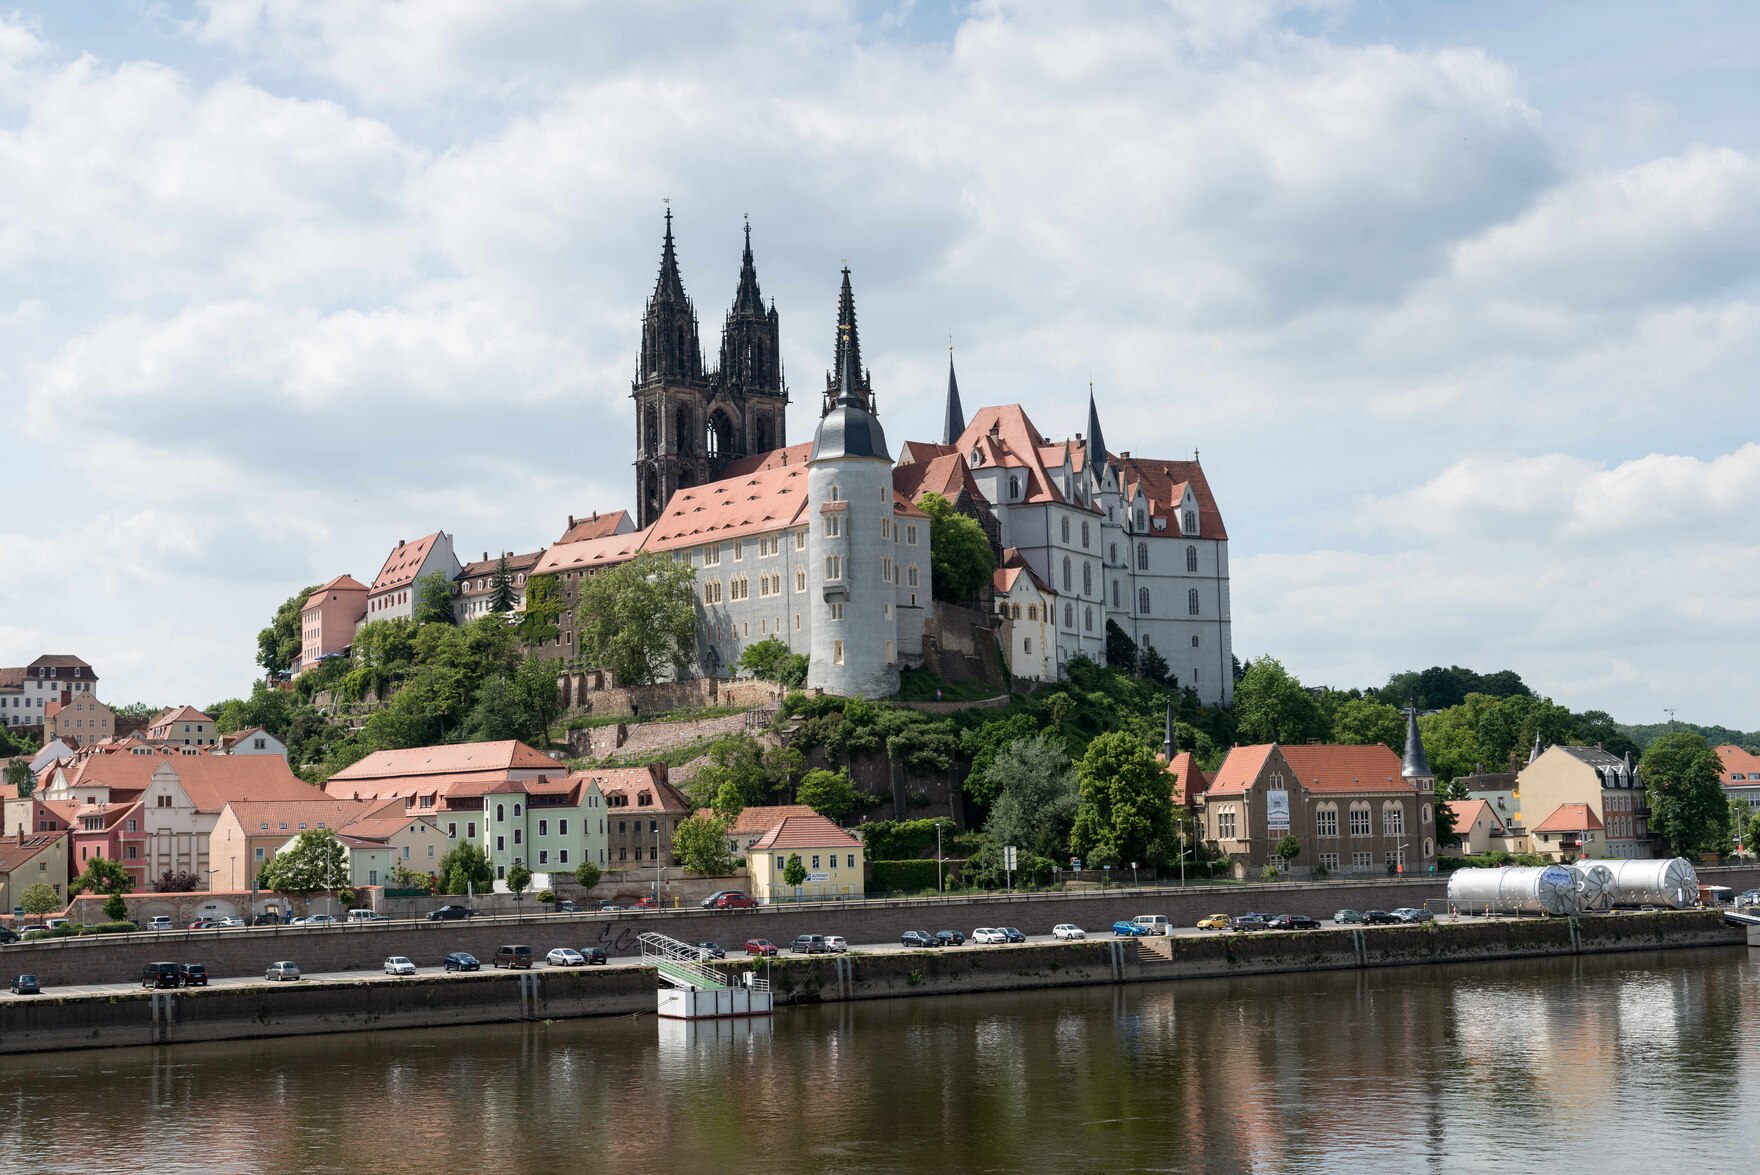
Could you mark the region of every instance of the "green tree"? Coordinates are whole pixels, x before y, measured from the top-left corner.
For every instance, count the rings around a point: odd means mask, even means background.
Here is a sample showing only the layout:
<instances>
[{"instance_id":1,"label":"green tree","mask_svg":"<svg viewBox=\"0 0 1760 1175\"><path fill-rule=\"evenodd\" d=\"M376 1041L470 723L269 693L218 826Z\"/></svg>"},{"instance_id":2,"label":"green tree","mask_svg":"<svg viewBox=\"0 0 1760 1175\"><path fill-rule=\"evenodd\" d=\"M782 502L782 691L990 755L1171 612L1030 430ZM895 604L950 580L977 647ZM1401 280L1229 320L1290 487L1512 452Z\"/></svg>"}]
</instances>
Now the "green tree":
<instances>
[{"instance_id":1,"label":"green tree","mask_svg":"<svg viewBox=\"0 0 1760 1175\"><path fill-rule=\"evenodd\" d=\"M64 908L65 903L52 886L44 883L36 883L25 889L19 899L19 904L27 915L37 917L55 912Z\"/></svg>"},{"instance_id":2,"label":"green tree","mask_svg":"<svg viewBox=\"0 0 1760 1175\"><path fill-rule=\"evenodd\" d=\"M984 788L996 797L984 829L987 840L995 846L1011 846L1054 862L1066 856L1069 835L1078 810L1079 794L1076 771L1060 739L1045 733L1029 738L1017 739L1001 751L988 766Z\"/></svg>"},{"instance_id":3,"label":"green tree","mask_svg":"<svg viewBox=\"0 0 1760 1175\"><path fill-rule=\"evenodd\" d=\"M580 654L594 665L611 670L619 685L652 684L665 669L686 667L695 656L695 574L689 565L650 551L583 581L577 611Z\"/></svg>"},{"instance_id":4,"label":"green tree","mask_svg":"<svg viewBox=\"0 0 1760 1175\"><path fill-rule=\"evenodd\" d=\"M84 871L70 883L70 893L77 894L87 892L110 895L129 892L133 885L131 876L119 862L101 857L89 859Z\"/></svg>"},{"instance_id":5,"label":"green tree","mask_svg":"<svg viewBox=\"0 0 1760 1175\"><path fill-rule=\"evenodd\" d=\"M1333 714L1331 737L1333 742L1345 745L1368 745L1380 743L1403 755L1405 740L1405 718L1396 706L1368 698L1342 700Z\"/></svg>"},{"instance_id":6,"label":"green tree","mask_svg":"<svg viewBox=\"0 0 1760 1175\"><path fill-rule=\"evenodd\" d=\"M536 648L560 635L559 621L564 607L554 575L528 576L525 591L524 608L517 629L520 640L528 648Z\"/></svg>"},{"instance_id":7,"label":"green tree","mask_svg":"<svg viewBox=\"0 0 1760 1175\"><path fill-rule=\"evenodd\" d=\"M22 758L16 758L7 763L4 773L4 780L21 800L30 798L34 794L35 778L30 769L28 761Z\"/></svg>"},{"instance_id":8,"label":"green tree","mask_svg":"<svg viewBox=\"0 0 1760 1175\"><path fill-rule=\"evenodd\" d=\"M491 580L490 591L489 612L497 614L513 613L517 600L513 577L507 557L504 553L499 559Z\"/></svg>"},{"instance_id":9,"label":"green tree","mask_svg":"<svg viewBox=\"0 0 1760 1175\"><path fill-rule=\"evenodd\" d=\"M711 806L715 816L731 825L745 808L744 797L737 784L730 780L723 783L715 793Z\"/></svg>"},{"instance_id":10,"label":"green tree","mask_svg":"<svg viewBox=\"0 0 1760 1175\"><path fill-rule=\"evenodd\" d=\"M1137 671L1144 679L1157 684L1168 683L1172 680L1168 663L1162 653L1152 645L1144 647L1137 658Z\"/></svg>"},{"instance_id":11,"label":"green tree","mask_svg":"<svg viewBox=\"0 0 1760 1175\"><path fill-rule=\"evenodd\" d=\"M675 827L672 841L673 853L686 872L701 876L724 876L734 871L735 861L728 847L727 835L728 823L716 816L694 816L679 822Z\"/></svg>"},{"instance_id":12,"label":"green tree","mask_svg":"<svg viewBox=\"0 0 1760 1175\"><path fill-rule=\"evenodd\" d=\"M108 896L103 906L103 910L107 920L113 922L120 922L127 919L129 911L128 903L120 892L114 892Z\"/></svg>"},{"instance_id":13,"label":"green tree","mask_svg":"<svg viewBox=\"0 0 1760 1175\"><path fill-rule=\"evenodd\" d=\"M1122 672L1133 673L1137 671L1138 655L1136 642L1117 622L1109 618L1105 624L1105 647L1107 664Z\"/></svg>"},{"instance_id":14,"label":"green tree","mask_svg":"<svg viewBox=\"0 0 1760 1175\"><path fill-rule=\"evenodd\" d=\"M258 633L257 663L269 674L280 674L290 671L300 655L302 644L302 617L305 601L317 590L319 585L312 585L286 599L276 610L271 625Z\"/></svg>"},{"instance_id":15,"label":"green tree","mask_svg":"<svg viewBox=\"0 0 1760 1175\"><path fill-rule=\"evenodd\" d=\"M1745 827L1745 847L1750 854L1760 855L1760 810L1750 811Z\"/></svg>"},{"instance_id":16,"label":"green tree","mask_svg":"<svg viewBox=\"0 0 1760 1175\"><path fill-rule=\"evenodd\" d=\"M783 873L783 883L792 888L797 888L804 884L807 879L808 873L800 855L796 853L790 855L785 865Z\"/></svg>"},{"instance_id":17,"label":"green tree","mask_svg":"<svg viewBox=\"0 0 1760 1175\"><path fill-rule=\"evenodd\" d=\"M505 881L508 891L517 897L525 892L532 882L532 873L524 864L515 862L506 872Z\"/></svg>"},{"instance_id":18,"label":"green tree","mask_svg":"<svg viewBox=\"0 0 1760 1175\"><path fill-rule=\"evenodd\" d=\"M1273 849L1274 855L1278 857L1282 863L1282 869L1287 872L1290 862L1300 855L1301 845L1299 841L1294 835L1286 834L1276 844Z\"/></svg>"},{"instance_id":19,"label":"green tree","mask_svg":"<svg viewBox=\"0 0 1760 1175\"><path fill-rule=\"evenodd\" d=\"M453 586L443 572L433 571L420 577L415 586L415 599L413 609L413 619L416 625L436 624L453 625L456 621L453 605Z\"/></svg>"},{"instance_id":20,"label":"green tree","mask_svg":"<svg viewBox=\"0 0 1760 1175\"><path fill-rule=\"evenodd\" d=\"M1660 736L1645 749L1640 765L1652 812L1648 827L1665 838L1676 853L1689 857L1719 850L1727 835L1728 811L1721 784L1722 766L1718 756L1701 735L1688 731L1676 731Z\"/></svg>"},{"instance_id":21,"label":"green tree","mask_svg":"<svg viewBox=\"0 0 1760 1175\"><path fill-rule=\"evenodd\" d=\"M598 884L602 876L601 871L597 865L590 861L583 861L577 867L574 873L576 884L585 890L590 890Z\"/></svg>"},{"instance_id":22,"label":"green tree","mask_svg":"<svg viewBox=\"0 0 1760 1175\"><path fill-rule=\"evenodd\" d=\"M1262 656L1251 661L1235 692L1234 710L1240 739L1247 744L1273 743L1298 744L1328 735L1317 702L1307 689L1273 657Z\"/></svg>"},{"instance_id":23,"label":"green tree","mask_svg":"<svg viewBox=\"0 0 1760 1175\"><path fill-rule=\"evenodd\" d=\"M1119 866L1134 861L1156 865L1172 858L1177 846L1171 795L1165 768L1146 741L1125 731L1111 731L1093 739L1077 766L1079 800L1071 835L1071 851L1095 865Z\"/></svg>"},{"instance_id":24,"label":"green tree","mask_svg":"<svg viewBox=\"0 0 1760 1175\"><path fill-rule=\"evenodd\" d=\"M858 802L858 796L846 770L815 769L806 773L796 786L796 800L829 819L840 820L851 812Z\"/></svg>"},{"instance_id":25,"label":"green tree","mask_svg":"<svg viewBox=\"0 0 1760 1175\"><path fill-rule=\"evenodd\" d=\"M951 502L939 493L925 493L917 504L930 518L931 555L934 598L954 603L963 603L974 599L990 580L995 567L995 557L986 535L977 521L959 512Z\"/></svg>"},{"instance_id":26,"label":"green tree","mask_svg":"<svg viewBox=\"0 0 1760 1175\"><path fill-rule=\"evenodd\" d=\"M279 894L308 900L312 893L339 888L348 882L346 852L333 829L323 828L302 830L291 846L280 852L269 861L265 869L268 887Z\"/></svg>"},{"instance_id":27,"label":"green tree","mask_svg":"<svg viewBox=\"0 0 1760 1175\"><path fill-rule=\"evenodd\" d=\"M784 642L772 636L746 647L737 666L752 673L757 679L775 682L787 688L797 688L804 683L808 666L808 658L803 654L791 653Z\"/></svg>"},{"instance_id":28,"label":"green tree","mask_svg":"<svg viewBox=\"0 0 1760 1175\"><path fill-rule=\"evenodd\" d=\"M474 841L464 840L443 855L436 866L442 892L449 895L491 892L495 878L494 870L483 850Z\"/></svg>"}]
</instances>

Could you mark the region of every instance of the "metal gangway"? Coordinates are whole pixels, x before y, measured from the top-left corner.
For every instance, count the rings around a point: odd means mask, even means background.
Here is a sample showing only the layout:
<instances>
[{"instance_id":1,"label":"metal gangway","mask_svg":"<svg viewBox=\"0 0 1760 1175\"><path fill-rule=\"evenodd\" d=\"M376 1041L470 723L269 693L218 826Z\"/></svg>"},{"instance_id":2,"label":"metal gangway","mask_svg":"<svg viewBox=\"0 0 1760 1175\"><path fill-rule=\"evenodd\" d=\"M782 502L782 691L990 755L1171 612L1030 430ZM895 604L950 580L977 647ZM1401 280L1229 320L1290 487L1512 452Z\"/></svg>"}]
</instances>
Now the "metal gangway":
<instances>
[{"instance_id":1,"label":"metal gangway","mask_svg":"<svg viewBox=\"0 0 1760 1175\"><path fill-rule=\"evenodd\" d=\"M661 1017L671 1019L700 1019L768 1015L773 1010L770 983L748 972L742 974L743 983L736 983L728 973L705 965L700 948L656 932L644 932L637 937L643 966L654 968L665 985L659 992L658 1012Z\"/></svg>"}]
</instances>

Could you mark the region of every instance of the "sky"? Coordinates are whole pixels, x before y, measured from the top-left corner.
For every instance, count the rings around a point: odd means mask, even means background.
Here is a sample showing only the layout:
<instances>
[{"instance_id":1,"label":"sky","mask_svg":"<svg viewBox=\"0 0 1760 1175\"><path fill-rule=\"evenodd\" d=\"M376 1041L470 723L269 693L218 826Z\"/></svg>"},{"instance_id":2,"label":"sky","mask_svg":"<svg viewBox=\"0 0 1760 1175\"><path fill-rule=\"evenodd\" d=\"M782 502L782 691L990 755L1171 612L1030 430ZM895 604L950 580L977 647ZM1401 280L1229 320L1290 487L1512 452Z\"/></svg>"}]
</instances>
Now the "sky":
<instances>
[{"instance_id":1,"label":"sky","mask_svg":"<svg viewBox=\"0 0 1760 1175\"><path fill-rule=\"evenodd\" d=\"M1760 396L1760 7L1743 4L1280 2L610 4L571 0L214 0L7 6L0 0L0 427L11 491L0 509L0 665L67 651L95 665L106 701L203 704L249 691L257 631L292 592L344 572L369 581L395 542L445 529L464 558L554 542L571 514L633 507L631 376L669 199L685 278L711 351L734 290L747 214L761 283L781 314L792 440L810 436L846 260L882 420L895 439L937 437L951 337L966 406L1019 401L1048 436L1080 431L1090 379L1112 447L1174 459L1198 450L1229 529L1235 651L1276 656L1308 683L1363 687L1432 663L1514 670L1555 701L1637 723L1681 719L1760 727Z\"/></svg>"}]
</instances>

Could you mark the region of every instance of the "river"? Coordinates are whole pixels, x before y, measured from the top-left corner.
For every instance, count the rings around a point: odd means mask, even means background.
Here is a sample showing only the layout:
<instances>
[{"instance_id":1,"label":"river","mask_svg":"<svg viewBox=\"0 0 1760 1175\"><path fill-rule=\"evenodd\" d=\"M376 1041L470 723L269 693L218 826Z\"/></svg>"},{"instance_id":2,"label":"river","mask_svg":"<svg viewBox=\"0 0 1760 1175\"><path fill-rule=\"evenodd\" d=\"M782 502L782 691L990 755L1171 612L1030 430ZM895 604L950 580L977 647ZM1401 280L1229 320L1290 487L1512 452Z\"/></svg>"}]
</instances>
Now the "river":
<instances>
[{"instance_id":1,"label":"river","mask_svg":"<svg viewBox=\"0 0 1760 1175\"><path fill-rule=\"evenodd\" d=\"M1299 975L792 1008L771 1020L689 1028L644 1017L8 1057L0 1076L0 1172L552 1172L1088 1171L1321 1172L1657 1172L1753 1170L1760 1152L1760 1116L1744 1112L1760 1098L1760 955L1737 949Z\"/></svg>"}]
</instances>

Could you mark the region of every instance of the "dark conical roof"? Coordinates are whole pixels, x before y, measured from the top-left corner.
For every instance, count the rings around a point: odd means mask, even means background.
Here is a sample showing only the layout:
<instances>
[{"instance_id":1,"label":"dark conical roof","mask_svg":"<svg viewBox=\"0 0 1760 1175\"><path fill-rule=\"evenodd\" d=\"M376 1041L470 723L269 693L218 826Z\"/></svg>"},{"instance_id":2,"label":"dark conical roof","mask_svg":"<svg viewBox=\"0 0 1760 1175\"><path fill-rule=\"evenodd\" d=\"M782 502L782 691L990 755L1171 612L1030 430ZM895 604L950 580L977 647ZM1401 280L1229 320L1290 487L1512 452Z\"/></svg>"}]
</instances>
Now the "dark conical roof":
<instances>
[{"instance_id":1,"label":"dark conical roof","mask_svg":"<svg viewBox=\"0 0 1760 1175\"><path fill-rule=\"evenodd\" d=\"M866 402L871 412L875 409L869 380L862 363L855 307L849 269L845 265L839 299L834 365L828 376L826 393L827 407L835 400L847 366L849 370L850 385Z\"/></svg>"},{"instance_id":2,"label":"dark conical roof","mask_svg":"<svg viewBox=\"0 0 1760 1175\"><path fill-rule=\"evenodd\" d=\"M839 369L836 398L830 402L815 432L811 461L841 457L865 457L891 461L882 427L870 408L871 398L858 383L859 350L855 338L853 296L847 266L843 271L843 283L839 315Z\"/></svg>"},{"instance_id":3,"label":"dark conical roof","mask_svg":"<svg viewBox=\"0 0 1760 1175\"><path fill-rule=\"evenodd\" d=\"M1097 477L1101 466L1107 461L1107 453L1102 434L1091 384L1088 409L1088 422L1086 467L1089 473Z\"/></svg>"},{"instance_id":4,"label":"dark conical roof","mask_svg":"<svg viewBox=\"0 0 1760 1175\"><path fill-rule=\"evenodd\" d=\"M672 228L670 207L666 210L662 257L654 292L648 303L644 317L638 379L669 379L699 380L703 374L703 363L694 309L684 289L679 270Z\"/></svg>"},{"instance_id":5,"label":"dark conical roof","mask_svg":"<svg viewBox=\"0 0 1760 1175\"><path fill-rule=\"evenodd\" d=\"M1407 780L1418 779L1434 779L1434 774L1428 762L1421 738L1417 721L1417 711L1415 706L1408 706L1405 711L1407 718L1406 746L1402 767L1402 777Z\"/></svg>"},{"instance_id":6,"label":"dark conical roof","mask_svg":"<svg viewBox=\"0 0 1760 1175\"><path fill-rule=\"evenodd\" d=\"M678 266L672 227L672 216L669 206L665 213L665 226L662 257L656 285L652 300L654 304L670 304L684 306L689 302L683 286Z\"/></svg>"},{"instance_id":7,"label":"dark conical roof","mask_svg":"<svg viewBox=\"0 0 1760 1175\"><path fill-rule=\"evenodd\" d=\"M755 265L751 242L751 227L748 221L744 227L745 242L739 281L731 312L733 316L745 315L762 316L766 314L755 270Z\"/></svg>"},{"instance_id":8,"label":"dark conical roof","mask_svg":"<svg viewBox=\"0 0 1760 1175\"><path fill-rule=\"evenodd\" d=\"M960 399L955 372L951 345L949 351L949 372L942 441L943 445L955 445L967 427Z\"/></svg>"}]
</instances>

